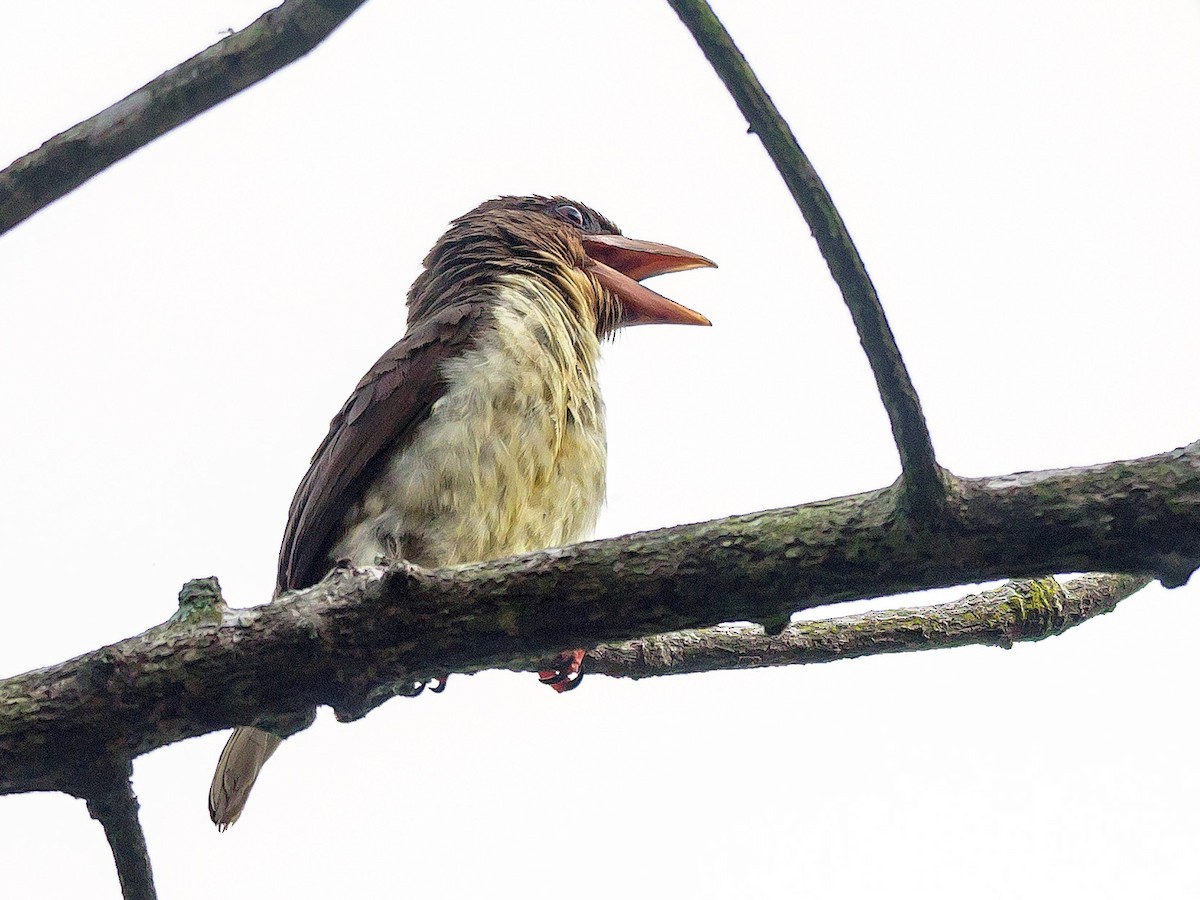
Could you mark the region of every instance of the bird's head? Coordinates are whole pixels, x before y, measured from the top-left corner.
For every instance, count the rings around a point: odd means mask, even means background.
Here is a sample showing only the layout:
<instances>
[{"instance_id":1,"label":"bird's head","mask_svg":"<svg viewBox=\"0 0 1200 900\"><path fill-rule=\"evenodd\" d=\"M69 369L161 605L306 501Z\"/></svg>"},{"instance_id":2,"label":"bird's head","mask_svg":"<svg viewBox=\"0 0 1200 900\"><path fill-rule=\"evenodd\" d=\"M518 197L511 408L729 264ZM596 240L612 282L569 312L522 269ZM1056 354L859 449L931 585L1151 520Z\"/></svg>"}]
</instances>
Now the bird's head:
<instances>
[{"instance_id":1,"label":"bird's head","mask_svg":"<svg viewBox=\"0 0 1200 900\"><path fill-rule=\"evenodd\" d=\"M612 221L583 204L561 197L501 197L486 202L454 221L423 262L425 269L415 282L408 296L411 322L453 303L461 302L511 275L538 278L548 283L572 315L604 337L627 325L663 323L709 325L709 319L641 285L641 280L656 275L716 265L705 257L668 245L626 238Z\"/></svg>"}]
</instances>

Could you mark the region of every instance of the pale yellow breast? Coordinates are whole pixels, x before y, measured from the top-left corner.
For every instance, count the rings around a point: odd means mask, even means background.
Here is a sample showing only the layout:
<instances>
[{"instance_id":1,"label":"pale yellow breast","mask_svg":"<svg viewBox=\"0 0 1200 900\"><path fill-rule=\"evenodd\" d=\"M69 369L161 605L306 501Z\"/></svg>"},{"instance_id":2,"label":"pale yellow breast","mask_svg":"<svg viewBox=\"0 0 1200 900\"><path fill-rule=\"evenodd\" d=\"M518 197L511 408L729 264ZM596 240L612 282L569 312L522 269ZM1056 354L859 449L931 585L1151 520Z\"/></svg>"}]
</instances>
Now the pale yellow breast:
<instances>
[{"instance_id":1,"label":"pale yellow breast","mask_svg":"<svg viewBox=\"0 0 1200 900\"><path fill-rule=\"evenodd\" d=\"M578 541L592 534L604 497L606 454L603 407L596 379L598 341L587 323L569 322L554 299L537 280L512 277L501 289L504 299L496 308L495 324L471 351L445 365L448 388L413 441L391 461L365 494L359 521L351 526L331 552L331 559L349 558L356 564L372 564L379 558L402 558L431 567L489 559Z\"/></svg>"}]
</instances>

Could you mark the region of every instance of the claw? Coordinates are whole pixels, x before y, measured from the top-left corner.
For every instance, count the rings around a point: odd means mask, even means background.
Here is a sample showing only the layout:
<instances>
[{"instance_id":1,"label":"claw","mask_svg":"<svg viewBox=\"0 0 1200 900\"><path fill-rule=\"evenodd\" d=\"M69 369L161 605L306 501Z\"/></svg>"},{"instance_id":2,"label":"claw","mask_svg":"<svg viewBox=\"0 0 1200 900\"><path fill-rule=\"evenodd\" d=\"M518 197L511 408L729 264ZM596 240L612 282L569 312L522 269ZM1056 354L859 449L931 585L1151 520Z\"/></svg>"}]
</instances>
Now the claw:
<instances>
[{"instance_id":1,"label":"claw","mask_svg":"<svg viewBox=\"0 0 1200 900\"><path fill-rule=\"evenodd\" d=\"M445 690L449 674L445 675L440 675L427 681L419 682L414 682L403 688L396 688L396 695L407 698L413 698L418 696L425 691L428 686L431 693L440 693ZM430 686L436 682L436 686Z\"/></svg>"},{"instance_id":2,"label":"claw","mask_svg":"<svg viewBox=\"0 0 1200 900\"><path fill-rule=\"evenodd\" d=\"M586 651L581 649L564 652L557 661L558 668L538 672L540 682L550 686L559 694L576 688L582 680L583 676L582 665Z\"/></svg>"}]
</instances>

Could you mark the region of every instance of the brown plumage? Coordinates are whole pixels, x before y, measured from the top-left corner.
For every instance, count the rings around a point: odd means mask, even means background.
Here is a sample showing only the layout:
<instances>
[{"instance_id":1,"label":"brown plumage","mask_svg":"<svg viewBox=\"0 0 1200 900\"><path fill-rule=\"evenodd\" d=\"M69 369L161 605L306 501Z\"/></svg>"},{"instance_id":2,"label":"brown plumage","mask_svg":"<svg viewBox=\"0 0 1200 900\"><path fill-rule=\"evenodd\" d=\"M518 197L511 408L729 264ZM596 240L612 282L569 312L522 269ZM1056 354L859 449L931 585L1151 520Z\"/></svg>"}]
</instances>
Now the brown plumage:
<instances>
[{"instance_id":1,"label":"brown plumage","mask_svg":"<svg viewBox=\"0 0 1200 900\"><path fill-rule=\"evenodd\" d=\"M677 248L624 238L610 219L562 197L507 197L487 202L455 221L430 252L408 295L409 330L366 374L334 419L292 501L279 559L276 594L316 584L339 558L361 565L396 557L435 567L499 557L584 539L591 533L603 499L605 459L603 408L596 377L600 340L622 325L656 322L707 324L707 319L639 285L640 278L713 263ZM237 819L262 765L279 744L279 737L245 726L235 730L222 753L208 798L211 817L223 829ZM582 653L574 653L560 672L542 673L560 691L571 685Z\"/></svg>"}]
</instances>

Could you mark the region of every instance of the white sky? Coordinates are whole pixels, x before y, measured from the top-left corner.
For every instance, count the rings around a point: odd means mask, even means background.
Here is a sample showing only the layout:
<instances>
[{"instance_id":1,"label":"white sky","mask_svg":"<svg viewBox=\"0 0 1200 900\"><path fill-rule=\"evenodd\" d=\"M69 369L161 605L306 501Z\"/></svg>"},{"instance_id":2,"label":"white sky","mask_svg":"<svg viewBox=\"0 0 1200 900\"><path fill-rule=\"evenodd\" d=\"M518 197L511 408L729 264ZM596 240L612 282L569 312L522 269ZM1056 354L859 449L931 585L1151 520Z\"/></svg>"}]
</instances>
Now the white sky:
<instances>
[{"instance_id":1,"label":"white sky","mask_svg":"<svg viewBox=\"0 0 1200 900\"><path fill-rule=\"evenodd\" d=\"M826 498L889 484L898 470L890 433L848 316L783 185L683 27L662 3L392 3L374 0L311 56L134 155L0 240L0 407L3 411L0 553L6 584L0 675L52 663L163 621L183 580L216 573L235 606L267 600L289 498L329 420L359 376L403 332L403 296L425 252L452 217L499 193L564 193L601 209L632 235L682 245L718 260L721 269L668 276L655 287L712 317L713 329L637 328L609 348L603 374L610 415L610 491L601 536ZM351 727L323 717L272 760L241 823L220 836L206 818L205 793L224 735L210 735L138 759L135 779L162 897L841 897L1196 897L1200 797L1194 708L1200 588L1152 589L1065 637L1008 651L970 649L780 670L623 682L596 677L562 698L518 674L454 679L445 695L393 702ZM1168 450L1200 437L1196 365L1200 268L1200 12L1195 2L797 2L716 4L824 178L865 256L920 392L942 462L964 476L1099 462ZM8 13L0 38L0 165L90 115L264 11L256 2L45 1ZM119 897L106 843L79 801L51 795L0 798L0 893L7 897Z\"/></svg>"}]
</instances>

